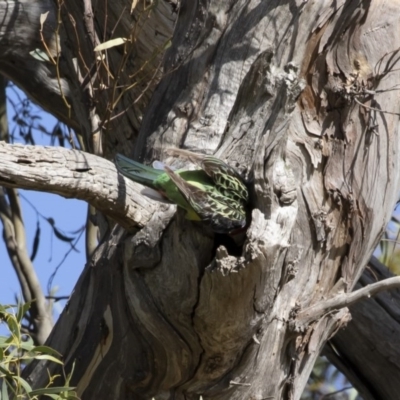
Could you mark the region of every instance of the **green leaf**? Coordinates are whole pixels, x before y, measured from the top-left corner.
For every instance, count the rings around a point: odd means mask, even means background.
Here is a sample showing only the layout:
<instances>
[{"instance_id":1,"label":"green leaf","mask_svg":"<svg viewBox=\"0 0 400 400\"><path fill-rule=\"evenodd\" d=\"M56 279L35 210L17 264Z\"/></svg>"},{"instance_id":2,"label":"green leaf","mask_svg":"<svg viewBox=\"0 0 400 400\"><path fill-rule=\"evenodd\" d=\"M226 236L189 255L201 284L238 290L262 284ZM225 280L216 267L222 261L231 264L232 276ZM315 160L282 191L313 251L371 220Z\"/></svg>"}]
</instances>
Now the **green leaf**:
<instances>
[{"instance_id":1,"label":"green leaf","mask_svg":"<svg viewBox=\"0 0 400 400\"><path fill-rule=\"evenodd\" d=\"M15 316L11 314L9 314L6 320L8 327L10 331L15 337L17 340L16 342L14 341L13 340L14 344L19 345L21 341L20 327L17 321Z\"/></svg>"},{"instance_id":2,"label":"green leaf","mask_svg":"<svg viewBox=\"0 0 400 400\"><path fill-rule=\"evenodd\" d=\"M22 319L25 315L29 309L31 305L31 302L27 302L23 304L21 304L19 305L17 311L16 320L17 318L18 323L20 323Z\"/></svg>"},{"instance_id":3,"label":"green leaf","mask_svg":"<svg viewBox=\"0 0 400 400\"><path fill-rule=\"evenodd\" d=\"M19 347L19 349L20 349L24 350L28 352L32 352L32 351L34 347L35 346L29 343L28 344L23 342L22 342Z\"/></svg>"},{"instance_id":4,"label":"green leaf","mask_svg":"<svg viewBox=\"0 0 400 400\"><path fill-rule=\"evenodd\" d=\"M130 12L132 13L135 8L136 8L138 1L139 0L133 0L132 3Z\"/></svg>"},{"instance_id":5,"label":"green leaf","mask_svg":"<svg viewBox=\"0 0 400 400\"><path fill-rule=\"evenodd\" d=\"M16 307L16 305L6 304L1 304L0 307L0 313L4 313L3 312L8 314L7 310L12 309Z\"/></svg>"},{"instance_id":6,"label":"green leaf","mask_svg":"<svg viewBox=\"0 0 400 400\"><path fill-rule=\"evenodd\" d=\"M53 230L55 235L59 240L67 242L72 242L74 239L74 237L71 237L67 236L61 232L53 225L52 226Z\"/></svg>"},{"instance_id":7,"label":"green leaf","mask_svg":"<svg viewBox=\"0 0 400 400\"><path fill-rule=\"evenodd\" d=\"M36 355L32 357L28 357L31 358L41 360L48 360L58 364L63 365L63 362L56 358L52 356L43 354L44 355Z\"/></svg>"},{"instance_id":8,"label":"green leaf","mask_svg":"<svg viewBox=\"0 0 400 400\"><path fill-rule=\"evenodd\" d=\"M97 52L111 48L117 46L121 45L128 41L128 39L124 38L115 38L102 43L98 45L94 48L94 51Z\"/></svg>"},{"instance_id":9,"label":"green leaf","mask_svg":"<svg viewBox=\"0 0 400 400\"><path fill-rule=\"evenodd\" d=\"M61 354L55 350L47 346L37 346L33 348L32 351L38 353L42 353L52 355L56 357L62 357L62 354Z\"/></svg>"},{"instance_id":10,"label":"green leaf","mask_svg":"<svg viewBox=\"0 0 400 400\"><path fill-rule=\"evenodd\" d=\"M32 387L28 384L28 382L19 376L16 375L12 377L16 382L16 384L22 387L26 393L30 393L32 391Z\"/></svg>"},{"instance_id":11,"label":"green leaf","mask_svg":"<svg viewBox=\"0 0 400 400\"><path fill-rule=\"evenodd\" d=\"M4 378L2 381L1 396L1 400L9 400L9 398L7 388L6 380Z\"/></svg>"},{"instance_id":12,"label":"green leaf","mask_svg":"<svg viewBox=\"0 0 400 400\"><path fill-rule=\"evenodd\" d=\"M21 342L20 347L22 349L28 351L33 351L35 347L34 344L33 340L29 335L28 338L26 341Z\"/></svg>"},{"instance_id":13,"label":"green leaf","mask_svg":"<svg viewBox=\"0 0 400 400\"><path fill-rule=\"evenodd\" d=\"M0 373L1 373L8 377L12 376L12 374L9 370L8 368L8 364L5 363L1 363L3 364L0 364Z\"/></svg>"},{"instance_id":14,"label":"green leaf","mask_svg":"<svg viewBox=\"0 0 400 400\"><path fill-rule=\"evenodd\" d=\"M49 388L36 389L30 392L29 393L30 396L41 395L59 394L63 392L73 391L76 388L74 387L47 387Z\"/></svg>"},{"instance_id":15,"label":"green leaf","mask_svg":"<svg viewBox=\"0 0 400 400\"><path fill-rule=\"evenodd\" d=\"M0 348L6 348L10 346L12 342L12 337L10 337L0 336Z\"/></svg>"},{"instance_id":16,"label":"green leaf","mask_svg":"<svg viewBox=\"0 0 400 400\"><path fill-rule=\"evenodd\" d=\"M165 50L171 47L172 46L172 42L171 40L167 40L164 44L164 50Z\"/></svg>"},{"instance_id":17,"label":"green leaf","mask_svg":"<svg viewBox=\"0 0 400 400\"><path fill-rule=\"evenodd\" d=\"M35 49L35 50L29 52L30 55L37 60L41 62L52 62L47 54L47 53L39 49Z\"/></svg>"},{"instance_id":18,"label":"green leaf","mask_svg":"<svg viewBox=\"0 0 400 400\"><path fill-rule=\"evenodd\" d=\"M48 12L42 13L40 16L40 24L42 28L43 26L43 25L46 20L49 13L49 10Z\"/></svg>"}]
</instances>

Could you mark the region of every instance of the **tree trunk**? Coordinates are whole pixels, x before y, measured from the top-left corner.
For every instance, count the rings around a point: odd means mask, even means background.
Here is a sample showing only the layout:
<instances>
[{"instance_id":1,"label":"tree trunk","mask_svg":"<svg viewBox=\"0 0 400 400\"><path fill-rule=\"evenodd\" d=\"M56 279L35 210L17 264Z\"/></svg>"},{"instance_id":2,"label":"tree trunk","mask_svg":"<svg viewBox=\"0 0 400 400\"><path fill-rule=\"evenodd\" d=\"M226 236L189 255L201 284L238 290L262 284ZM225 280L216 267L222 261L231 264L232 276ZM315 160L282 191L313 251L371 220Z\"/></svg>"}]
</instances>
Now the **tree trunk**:
<instances>
[{"instance_id":1,"label":"tree trunk","mask_svg":"<svg viewBox=\"0 0 400 400\"><path fill-rule=\"evenodd\" d=\"M182 147L199 153L214 154L238 169L249 182L251 197L251 219L244 243L240 246L196 223L186 221L180 211L155 205L144 227L139 204L130 218L139 219L128 233L118 226L110 230L86 267L47 344L64 354L67 372L75 365L72 381L82 399L199 399L299 399L315 360L324 345L351 317L336 299L350 292L362 273L389 218L400 189L397 133L399 96L395 88L400 79L398 64L400 6L392 2L343 0L336 2L272 1L182 0L177 18L175 2L159 1L145 10L141 2L131 17L120 1L97 3L62 4L60 29L62 53L53 69L59 70L68 89L64 94L73 111L64 113L64 120L77 128L87 151L110 156L119 150L146 162L156 159L177 163L164 152L169 147ZM30 171L19 155L0 167L0 184L16 186L8 174L17 163L28 176ZM25 370L34 388L46 385L49 365L42 363ZM119 37L131 39L128 45L110 48L103 59L92 50L100 42ZM93 171L88 157L87 168L74 170L77 183ZM119 197L130 184L120 176L117 188ZM104 204L90 196L91 187L86 187L87 200L95 206ZM163 49L168 48L161 69L157 67ZM177 19L170 48L165 44ZM157 55L149 65L141 62L152 53Z\"/></svg>"}]
</instances>

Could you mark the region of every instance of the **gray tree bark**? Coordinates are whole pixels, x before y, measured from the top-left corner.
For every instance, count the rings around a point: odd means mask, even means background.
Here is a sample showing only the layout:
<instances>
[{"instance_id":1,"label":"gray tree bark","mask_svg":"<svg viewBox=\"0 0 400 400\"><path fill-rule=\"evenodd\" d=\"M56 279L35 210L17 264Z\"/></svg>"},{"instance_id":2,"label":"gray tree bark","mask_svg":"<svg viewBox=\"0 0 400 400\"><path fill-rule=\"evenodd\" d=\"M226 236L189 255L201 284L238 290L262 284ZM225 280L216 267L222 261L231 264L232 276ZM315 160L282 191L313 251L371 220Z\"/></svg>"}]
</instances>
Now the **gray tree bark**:
<instances>
[{"instance_id":1,"label":"gray tree bark","mask_svg":"<svg viewBox=\"0 0 400 400\"><path fill-rule=\"evenodd\" d=\"M155 158L175 162L164 155L167 148L180 147L217 156L237 167L248 180L252 198L251 219L243 247L225 243L202 226L185 220L179 211L125 197L127 181L111 173L118 183L116 199L125 198L127 210L107 214L132 216L131 233L118 226L110 229L81 276L70 301L47 342L64 355L67 371L76 365L72 381L82 399L150 399L241 399L299 399L315 360L327 340L349 321L347 308L332 307L332 301L349 293L357 282L389 218L399 191L398 82L398 34L400 10L398 3L374 1L195 1L181 0L178 12L175 2L140 3L131 15L121 2L62 3L59 21L53 3L30 2L28 6L52 11L47 32L55 44L59 32L61 53L55 47L54 66L32 60L34 73L50 82L42 94L35 92L36 99L77 129L85 150L110 158L117 150L147 162ZM48 364L31 365L26 371L34 388L46 384ZM92 50L97 44L117 37L129 39L126 45L110 48L104 59ZM98 161L88 159L88 169L68 168L77 184L93 176ZM23 63L31 46L18 51L19 71L3 70L12 79L23 81L22 73L31 70ZM6 166L0 164L0 183L8 186L25 185L10 179ZM8 18L2 4L5 25L20 31L24 18ZM38 36L40 23L33 17L29 22L36 46L44 46ZM97 191L97 206L107 213L102 189ZM0 49L5 63L16 55ZM6 165L23 164L20 153ZM45 101L46 92L56 96L58 103ZM59 182L49 180L47 190L54 190ZM140 224L142 212L154 215ZM23 3L12 3L17 16L23 15L16 6ZM43 150L46 162L51 150ZM18 149L7 147L12 156ZM43 77L43 67L51 78Z\"/></svg>"}]
</instances>

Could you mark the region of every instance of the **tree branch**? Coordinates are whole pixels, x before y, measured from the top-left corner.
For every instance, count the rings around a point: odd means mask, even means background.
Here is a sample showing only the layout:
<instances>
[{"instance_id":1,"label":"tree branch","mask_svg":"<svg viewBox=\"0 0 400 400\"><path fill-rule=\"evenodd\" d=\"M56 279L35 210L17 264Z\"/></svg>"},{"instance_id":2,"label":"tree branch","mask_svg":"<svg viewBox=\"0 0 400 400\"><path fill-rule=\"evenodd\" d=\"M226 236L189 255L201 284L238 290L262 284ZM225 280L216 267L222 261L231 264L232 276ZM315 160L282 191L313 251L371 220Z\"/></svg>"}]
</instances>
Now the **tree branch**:
<instances>
[{"instance_id":1,"label":"tree branch","mask_svg":"<svg viewBox=\"0 0 400 400\"><path fill-rule=\"evenodd\" d=\"M22 272L22 269L15 251L16 244L14 228L12 221L11 210L9 205L6 199L3 188L0 188L0 219L3 225L3 237L4 241L9 257L18 279L25 302L26 301L31 301L32 300L28 282L27 282L26 278Z\"/></svg>"},{"instance_id":2,"label":"tree branch","mask_svg":"<svg viewBox=\"0 0 400 400\"><path fill-rule=\"evenodd\" d=\"M38 344L44 344L53 327L52 310L48 306L37 275L27 250L25 226L23 221L21 207L17 189L7 188L5 192L8 198L8 203L2 187L0 193L0 218L3 224L5 244L13 267L18 277L25 302L32 302L29 314L30 319L34 322L30 333ZM8 141L9 135L6 100L6 82L4 78L0 76L0 139Z\"/></svg>"},{"instance_id":3,"label":"tree branch","mask_svg":"<svg viewBox=\"0 0 400 400\"><path fill-rule=\"evenodd\" d=\"M375 295L382 291L400 288L400 277L393 277L367 286L351 293L341 293L325 301L316 304L303 310L298 313L295 322L296 326L306 326L313 321L317 320L322 316L332 311L338 310L344 307L348 307L364 299Z\"/></svg>"},{"instance_id":4,"label":"tree branch","mask_svg":"<svg viewBox=\"0 0 400 400\"><path fill-rule=\"evenodd\" d=\"M324 348L323 354L346 376L358 391L364 400L388 399L397 400L399 391L400 371L400 290L393 290L389 292L382 292L372 298L357 303L349 307L352 319L345 329L341 329ZM373 256L357 285L358 289L372 283L393 277L392 273Z\"/></svg>"},{"instance_id":5,"label":"tree branch","mask_svg":"<svg viewBox=\"0 0 400 400\"><path fill-rule=\"evenodd\" d=\"M99 241L99 231L98 227L95 223L96 215L96 209L89 204L88 206L86 222L85 246L86 252L86 259L89 260L93 254L96 248Z\"/></svg>"},{"instance_id":6,"label":"tree branch","mask_svg":"<svg viewBox=\"0 0 400 400\"><path fill-rule=\"evenodd\" d=\"M46 300L34 267L28 253L27 248L24 222L23 222L20 203L17 190L8 188L7 193L9 201L11 213L11 221L13 225L13 231L14 251L22 274L26 281L29 291L29 297L24 301L33 301L30 310L30 314L35 326L34 332L31 332L35 337L37 343L44 344L53 327L52 312L47 308Z\"/></svg>"},{"instance_id":7,"label":"tree branch","mask_svg":"<svg viewBox=\"0 0 400 400\"><path fill-rule=\"evenodd\" d=\"M0 185L11 188L15 187L58 194L67 198L74 198L86 201L98 210L111 217L126 229L145 226L157 208L157 203L150 199L140 194L141 186L125 178L118 173L113 163L100 157L75 150L37 146L11 145L0 141Z\"/></svg>"},{"instance_id":8,"label":"tree branch","mask_svg":"<svg viewBox=\"0 0 400 400\"><path fill-rule=\"evenodd\" d=\"M58 79L55 66L48 62L40 61L28 54L36 49L43 49L39 32L42 28L42 37L53 57L57 55L57 43L58 37L55 33L57 24L55 3L49 1L31 0L23 0L16 2L0 2L0 18L2 22L0 28L0 67L1 73L11 80L31 96L35 101L62 121L78 131L80 127L74 111L70 111L65 105L61 92L69 99L71 93L70 86L64 77ZM46 21L41 28L40 22L40 15L49 11ZM10 31L14 32L11 42L6 39ZM15 69L15 65L20 66Z\"/></svg>"}]
</instances>

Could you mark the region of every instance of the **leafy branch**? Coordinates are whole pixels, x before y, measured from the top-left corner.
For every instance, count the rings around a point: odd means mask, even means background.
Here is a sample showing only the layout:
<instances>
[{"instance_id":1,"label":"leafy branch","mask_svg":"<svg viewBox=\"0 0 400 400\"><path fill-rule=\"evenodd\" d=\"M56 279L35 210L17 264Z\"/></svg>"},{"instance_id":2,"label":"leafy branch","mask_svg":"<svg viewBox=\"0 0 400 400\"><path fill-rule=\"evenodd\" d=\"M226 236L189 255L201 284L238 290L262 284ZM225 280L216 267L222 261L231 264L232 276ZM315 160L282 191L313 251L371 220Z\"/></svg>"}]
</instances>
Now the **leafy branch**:
<instances>
[{"instance_id":1,"label":"leafy branch","mask_svg":"<svg viewBox=\"0 0 400 400\"><path fill-rule=\"evenodd\" d=\"M56 400L79 400L73 387L70 386L70 382L73 371L68 374L64 374L65 385L61 386L52 386L59 375L49 376L49 381L46 387L38 389L33 389L30 385L21 375L22 371L26 365L35 360L44 360L64 366L61 354L47 346L36 346L30 336L21 333L21 322L24 316L29 310L31 303L25 303L17 306L11 305L0 305L0 324L4 324L7 328L8 332L8 336L0 336L0 387L1 393L0 398L3 400L8 400L12 398L19 398L27 396L31 400L37 400L42 394Z\"/></svg>"}]
</instances>

